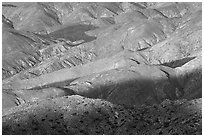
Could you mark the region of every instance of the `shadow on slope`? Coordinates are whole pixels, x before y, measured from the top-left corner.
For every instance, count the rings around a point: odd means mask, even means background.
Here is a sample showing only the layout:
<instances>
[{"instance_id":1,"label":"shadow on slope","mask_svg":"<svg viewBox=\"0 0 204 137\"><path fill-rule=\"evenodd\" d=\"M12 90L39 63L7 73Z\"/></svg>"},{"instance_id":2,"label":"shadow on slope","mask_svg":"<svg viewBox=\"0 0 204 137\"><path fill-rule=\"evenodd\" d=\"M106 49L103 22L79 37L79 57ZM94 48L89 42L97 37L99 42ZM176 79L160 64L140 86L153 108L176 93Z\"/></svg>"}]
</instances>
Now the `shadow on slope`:
<instances>
[{"instance_id":1,"label":"shadow on slope","mask_svg":"<svg viewBox=\"0 0 204 137\"><path fill-rule=\"evenodd\" d=\"M187 57L182 59L181 59L169 62L161 64L162 65L167 66L173 68L180 67L190 61L196 58L197 57Z\"/></svg>"},{"instance_id":2,"label":"shadow on slope","mask_svg":"<svg viewBox=\"0 0 204 137\"><path fill-rule=\"evenodd\" d=\"M70 97L57 98L52 100L45 100L37 103L27 104L13 110L16 113L11 113L3 116L2 122L3 132L4 136L6 134L22 135L20 134L31 135L80 135L107 134L105 135L114 134L165 134L202 134L202 123L201 108L202 104L201 99L185 102L187 101L166 101L159 105L155 105L151 107L141 106L143 107L133 107L129 108L112 104L106 101L96 99L96 100L91 99L83 98L79 96L72 96Z\"/></svg>"},{"instance_id":3,"label":"shadow on slope","mask_svg":"<svg viewBox=\"0 0 204 137\"><path fill-rule=\"evenodd\" d=\"M57 30L52 32L46 36L49 37L50 37L54 39L63 38L61 39L69 40L73 42L73 41L84 40L85 42L89 42L92 41L96 39L96 37L90 36L85 34L86 31L92 30L97 28L97 27L90 25L82 24L78 23L80 24L68 25L70 26L64 26Z\"/></svg>"}]
</instances>

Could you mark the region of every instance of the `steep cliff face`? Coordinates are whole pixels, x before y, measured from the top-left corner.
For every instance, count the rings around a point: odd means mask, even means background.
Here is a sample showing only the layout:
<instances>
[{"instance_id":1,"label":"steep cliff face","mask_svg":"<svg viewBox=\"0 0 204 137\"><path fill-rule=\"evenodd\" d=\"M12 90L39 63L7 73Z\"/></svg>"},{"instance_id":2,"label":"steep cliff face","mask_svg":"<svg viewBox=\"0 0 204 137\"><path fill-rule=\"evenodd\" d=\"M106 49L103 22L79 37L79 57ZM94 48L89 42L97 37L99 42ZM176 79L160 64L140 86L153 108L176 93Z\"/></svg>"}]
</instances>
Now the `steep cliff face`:
<instances>
[{"instance_id":1,"label":"steep cliff face","mask_svg":"<svg viewBox=\"0 0 204 137\"><path fill-rule=\"evenodd\" d=\"M2 2L2 84L3 134L201 134L202 66L202 3L158 2L109 2L88 2L84 3L76 2L34 2L30 3L22 2ZM54 117L58 117L58 113L65 118L55 122ZM174 112L170 113L168 109L162 107L162 103L168 103L167 107ZM140 114L142 121L134 117L136 113ZM103 113L96 112L96 108L104 109ZM74 128L79 126L72 123L78 121L81 128ZM80 102L89 102L84 106L80 106ZM179 124L180 122L187 123L185 127ZM168 119L164 116L168 110ZM72 112L80 115L72 116ZM90 118L94 115L97 120ZM124 112L117 112L121 108ZM183 104L182 100L186 100Z\"/></svg>"}]
</instances>

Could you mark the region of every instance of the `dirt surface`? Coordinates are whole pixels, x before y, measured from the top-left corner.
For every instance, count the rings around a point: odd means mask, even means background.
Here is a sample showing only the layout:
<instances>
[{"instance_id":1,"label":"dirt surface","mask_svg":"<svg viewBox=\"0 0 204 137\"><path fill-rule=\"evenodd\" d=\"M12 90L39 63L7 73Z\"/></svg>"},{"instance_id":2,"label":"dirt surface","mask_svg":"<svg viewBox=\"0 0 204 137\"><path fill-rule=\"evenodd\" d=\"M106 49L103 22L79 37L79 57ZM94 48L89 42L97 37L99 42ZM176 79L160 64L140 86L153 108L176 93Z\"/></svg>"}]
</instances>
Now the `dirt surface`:
<instances>
[{"instance_id":1,"label":"dirt surface","mask_svg":"<svg viewBox=\"0 0 204 137\"><path fill-rule=\"evenodd\" d=\"M16 107L7 112L3 114L3 134L73 134L80 134L84 135L89 134L201 134L202 130L202 125L201 127L202 120L201 109L202 103L201 99L198 99L190 101L177 101L173 102L169 100L165 101L159 105L154 105L150 107L145 106L139 107L131 107L131 108L115 105L109 102L97 99L91 99L85 98L77 95L65 97L41 101L41 102L30 103L19 106L21 107Z\"/></svg>"},{"instance_id":2,"label":"dirt surface","mask_svg":"<svg viewBox=\"0 0 204 137\"><path fill-rule=\"evenodd\" d=\"M202 4L198 2L118 2L88 2L84 3L76 2L46 2L34 2L30 3L22 2L2 2L2 88L3 134L100 134L144 134L148 135L157 134L183 134L187 135L194 134L202 134L202 51Z\"/></svg>"}]
</instances>

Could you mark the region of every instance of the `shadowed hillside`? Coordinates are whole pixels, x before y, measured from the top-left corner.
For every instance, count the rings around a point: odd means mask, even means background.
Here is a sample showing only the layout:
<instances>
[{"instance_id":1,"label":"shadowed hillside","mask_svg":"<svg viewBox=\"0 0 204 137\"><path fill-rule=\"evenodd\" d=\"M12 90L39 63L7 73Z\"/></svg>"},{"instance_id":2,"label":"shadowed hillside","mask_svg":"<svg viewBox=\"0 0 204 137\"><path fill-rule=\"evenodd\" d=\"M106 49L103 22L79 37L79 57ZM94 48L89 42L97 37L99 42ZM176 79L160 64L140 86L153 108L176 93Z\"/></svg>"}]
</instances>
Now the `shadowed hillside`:
<instances>
[{"instance_id":1,"label":"shadowed hillside","mask_svg":"<svg viewBox=\"0 0 204 137\"><path fill-rule=\"evenodd\" d=\"M81 135L105 134L122 135L140 134L148 135L161 134L165 135L174 134L191 135L202 134L202 47L202 4L198 2L167 2L88 2L84 3L76 2L34 2L30 3L22 2L2 2L2 9L2 128L3 134L48 135L56 134Z\"/></svg>"}]
</instances>

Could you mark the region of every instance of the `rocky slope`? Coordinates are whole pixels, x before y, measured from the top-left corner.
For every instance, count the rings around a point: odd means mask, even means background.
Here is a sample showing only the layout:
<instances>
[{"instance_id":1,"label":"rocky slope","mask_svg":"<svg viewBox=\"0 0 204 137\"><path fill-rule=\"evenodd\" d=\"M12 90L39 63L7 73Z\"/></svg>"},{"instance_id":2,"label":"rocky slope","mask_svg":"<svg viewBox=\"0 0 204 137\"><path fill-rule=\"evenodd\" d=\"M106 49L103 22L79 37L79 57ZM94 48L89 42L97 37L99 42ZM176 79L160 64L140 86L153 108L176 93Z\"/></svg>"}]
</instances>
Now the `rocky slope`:
<instances>
[{"instance_id":1,"label":"rocky slope","mask_svg":"<svg viewBox=\"0 0 204 137\"><path fill-rule=\"evenodd\" d=\"M132 2L108 3L93 2L81 3L38 3L3 2L2 7L2 89L3 134L201 134L202 126L201 122L202 90L202 3L152 3L142 2L136 3Z\"/></svg>"},{"instance_id":2,"label":"rocky slope","mask_svg":"<svg viewBox=\"0 0 204 137\"><path fill-rule=\"evenodd\" d=\"M74 96L58 98L50 100L44 100L44 101L26 104L11 109L3 114L3 134L58 134L56 135L63 134L110 134L201 134L202 130L202 122L201 105L202 107L201 99L198 99L190 101L179 101L173 102L168 100L159 105L154 105L150 107L145 106L139 107L125 107L113 104L109 102L97 99L89 99L76 95Z\"/></svg>"}]
</instances>

